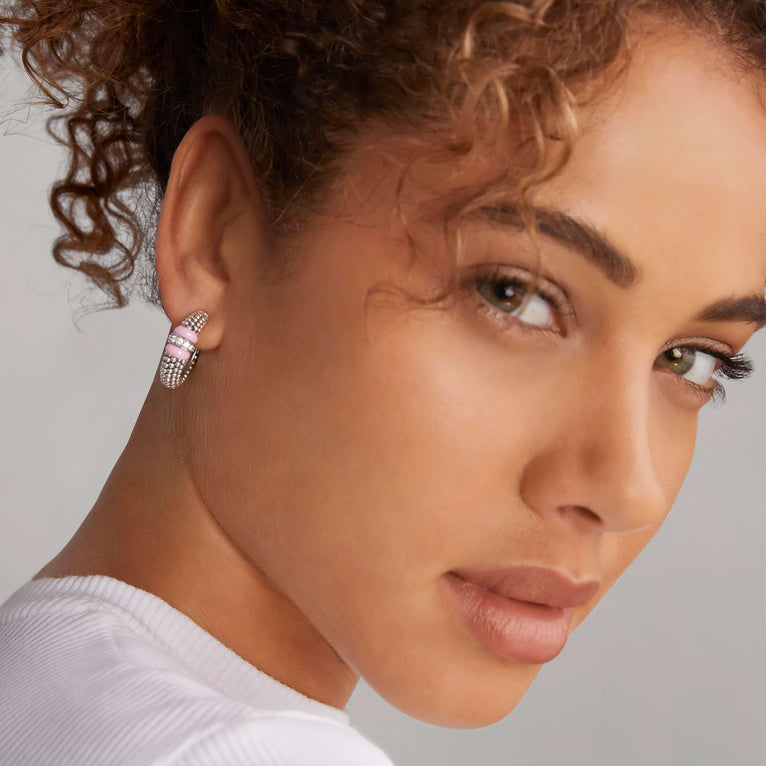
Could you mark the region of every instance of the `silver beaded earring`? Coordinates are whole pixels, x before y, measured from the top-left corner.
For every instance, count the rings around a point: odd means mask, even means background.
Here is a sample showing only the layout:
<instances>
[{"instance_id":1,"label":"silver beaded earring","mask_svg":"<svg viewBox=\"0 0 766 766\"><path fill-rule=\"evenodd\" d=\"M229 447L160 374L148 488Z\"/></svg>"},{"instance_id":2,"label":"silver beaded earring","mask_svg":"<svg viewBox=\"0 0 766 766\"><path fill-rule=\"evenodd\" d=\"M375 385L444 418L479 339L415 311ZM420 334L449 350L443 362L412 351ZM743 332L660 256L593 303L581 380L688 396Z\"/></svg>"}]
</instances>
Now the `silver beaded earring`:
<instances>
[{"instance_id":1,"label":"silver beaded earring","mask_svg":"<svg viewBox=\"0 0 766 766\"><path fill-rule=\"evenodd\" d=\"M184 382L194 365L200 350L194 345L197 341L199 333L209 319L209 315L203 310L198 310L189 315L178 325L169 332L160 363L160 381L164 387L174 389L178 387Z\"/></svg>"}]
</instances>

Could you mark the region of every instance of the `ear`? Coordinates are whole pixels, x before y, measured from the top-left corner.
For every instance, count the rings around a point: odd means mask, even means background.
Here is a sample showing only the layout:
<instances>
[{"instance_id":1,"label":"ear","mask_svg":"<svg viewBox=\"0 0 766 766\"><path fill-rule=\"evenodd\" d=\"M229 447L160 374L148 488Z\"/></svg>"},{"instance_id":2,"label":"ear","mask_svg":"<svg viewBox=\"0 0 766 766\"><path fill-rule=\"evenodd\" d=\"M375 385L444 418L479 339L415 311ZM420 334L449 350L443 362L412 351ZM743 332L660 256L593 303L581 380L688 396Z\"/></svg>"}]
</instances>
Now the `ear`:
<instances>
[{"instance_id":1,"label":"ear","mask_svg":"<svg viewBox=\"0 0 766 766\"><path fill-rule=\"evenodd\" d=\"M223 306L233 284L246 285L244 271L252 278L254 248L263 244L265 224L260 194L245 146L235 126L224 115L206 115L192 125L174 153L168 182L162 205L156 240L155 257L162 304L173 326L198 309L206 310L210 317L196 344L203 351L219 345L223 332Z\"/></svg>"}]
</instances>

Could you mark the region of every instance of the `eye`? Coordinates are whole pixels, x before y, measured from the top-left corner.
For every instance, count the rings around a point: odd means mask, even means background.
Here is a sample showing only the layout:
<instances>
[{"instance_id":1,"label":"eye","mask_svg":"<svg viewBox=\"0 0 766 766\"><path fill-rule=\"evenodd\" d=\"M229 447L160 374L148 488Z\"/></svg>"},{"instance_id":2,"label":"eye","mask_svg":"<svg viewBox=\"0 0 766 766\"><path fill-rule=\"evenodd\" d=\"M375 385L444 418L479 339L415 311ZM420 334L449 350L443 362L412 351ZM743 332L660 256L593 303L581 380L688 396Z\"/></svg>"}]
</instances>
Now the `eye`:
<instances>
[{"instance_id":1,"label":"eye","mask_svg":"<svg viewBox=\"0 0 766 766\"><path fill-rule=\"evenodd\" d=\"M714 374L735 380L740 380L748 377L753 373L754 363L750 358L742 354L730 355L712 348L689 345L679 345L668 349L660 354L655 360L655 366L670 371L679 377L692 391L705 400L712 399L722 403L726 401L726 392L719 380L713 380Z\"/></svg>"},{"instance_id":2,"label":"eye","mask_svg":"<svg viewBox=\"0 0 766 766\"><path fill-rule=\"evenodd\" d=\"M494 266L481 271L472 278L472 284L483 299L481 309L491 315L503 314L496 321L507 323L508 317L521 324L541 330L558 332L557 325L557 315L568 315L572 313L568 308L566 298L558 294L554 287L538 279L537 284L533 289L533 275L519 270L512 274L504 273L502 266Z\"/></svg>"},{"instance_id":3,"label":"eye","mask_svg":"<svg viewBox=\"0 0 766 766\"><path fill-rule=\"evenodd\" d=\"M718 364L718 358L695 347L677 346L665 351L658 356L655 363L658 367L662 367L698 385L703 386L709 383Z\"/></svg>"},{"instance_id":4,"label":"eye","mask_svg":"<svg viewBox=\"0 0 766 766\"><path fill-rule=\"evenodd\" d=\"M486 299L499 307L506 313L527 324L543 327L550 325L554 315L550 302L538 293L528 293L526 285L506 278L501 281L493 282L485 281L479 285L479 291Z\"/></svg>"}]
</instances>

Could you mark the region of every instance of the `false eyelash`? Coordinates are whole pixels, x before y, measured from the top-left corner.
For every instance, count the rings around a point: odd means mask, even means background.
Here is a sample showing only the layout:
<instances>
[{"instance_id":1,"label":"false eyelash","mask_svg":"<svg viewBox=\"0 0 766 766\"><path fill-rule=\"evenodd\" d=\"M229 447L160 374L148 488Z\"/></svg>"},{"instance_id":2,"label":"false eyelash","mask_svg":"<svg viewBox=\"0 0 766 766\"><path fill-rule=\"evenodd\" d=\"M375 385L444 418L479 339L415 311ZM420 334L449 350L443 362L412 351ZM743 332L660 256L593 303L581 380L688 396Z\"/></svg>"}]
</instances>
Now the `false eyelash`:
<instances>
[{"instance_id":1,"label":"false eyelash","mask_svg":"<svg viewBox=\"0 0 766 766\"><path fill-rule=\"evenodd\" d=\"M722 360L722 365L712 374L722 376L729 379L739 380L749 377L754 372L754 363L752 359L743 354L729 355L712 348L701 345L686 345L686 349L698 350ZM726 401L726 389L718 380L714 381L712 388L702 386L679 376L679 380L685 384L694 393L716 405L723 405Z\"/></svg>"},{"instance_id":2,"label":"false eyelash","mask_svg":"<svg viewBox=\"0 0 766 766\"><path fill-rule=\"evenodd\" d=\"M732 356L708 349L705 353L710 353L722 360L723 363L717 372L729 379L740 380L751 376L754 370L754 363L752 359L741 353Z\"/></svg>"}]
</instances>

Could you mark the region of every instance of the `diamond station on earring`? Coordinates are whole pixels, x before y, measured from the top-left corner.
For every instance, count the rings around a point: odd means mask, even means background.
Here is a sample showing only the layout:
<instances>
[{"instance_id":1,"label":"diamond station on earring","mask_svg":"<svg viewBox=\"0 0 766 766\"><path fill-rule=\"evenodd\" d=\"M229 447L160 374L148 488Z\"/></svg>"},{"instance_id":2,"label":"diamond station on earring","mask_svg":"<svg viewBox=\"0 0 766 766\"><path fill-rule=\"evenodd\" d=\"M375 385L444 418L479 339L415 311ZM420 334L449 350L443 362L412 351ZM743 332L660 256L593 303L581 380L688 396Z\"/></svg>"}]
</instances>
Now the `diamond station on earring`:
<instances>
[{"instance_id":1,"label":"diamond station on earring","mask_svg":"<svg viewBox=\"0 0 766 766\"><path fill-rule=\"evenodd\" d=\"M198 335L209 319L209 315L203 310L198 310L189 315L178 325L169 332L161 359L159 374L162 385L168 388L175 389L183 383L194 366L200 350L194 345L198 339Z\"/></svg>"}]
</instances>

